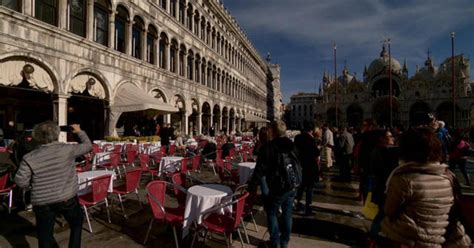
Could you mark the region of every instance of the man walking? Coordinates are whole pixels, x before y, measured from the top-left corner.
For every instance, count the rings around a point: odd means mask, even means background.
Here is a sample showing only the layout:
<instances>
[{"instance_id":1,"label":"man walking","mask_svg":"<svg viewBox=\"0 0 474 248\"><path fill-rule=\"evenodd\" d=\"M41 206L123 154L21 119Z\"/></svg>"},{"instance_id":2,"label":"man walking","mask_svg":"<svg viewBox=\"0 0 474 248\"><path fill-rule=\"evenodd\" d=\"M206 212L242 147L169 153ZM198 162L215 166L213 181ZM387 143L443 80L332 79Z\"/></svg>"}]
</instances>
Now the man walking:
<instances>
[{"instance_id":1,"label":"man walking","mask_svg":"<svg viewBox=\"0 0 474 248\"><path fill-rule=\"evenodd\" d=\"M86 133L80 129L80 125L76 124L71 125L73 133L77 134L81 143L79 144L65 144L58 141L60 130L58 126L50 120L39 124L34 127L32 135L34 140L40 144L38 148L30 152L24 156L17 173L15 177L15 182L19 187L24 188L31 186L31 201L36 218L38 243L40 248L57 247L54 237L54 224L57 215L63 215L69 224L71 229L69 243L69 247L77 248L81 246L81 236L82 230L83 214L77 198L78 182L74 164L74 159L90 151L92 147L89 139Z\"/></svg>"},{"instance_id":2,"label":"man walking","mask_svg":"<svg viewBox=\"0 0 474 248\"><path fill-rule=\"evenodd\" d=\"M267 217L267 223L270 236L269 247L276 247L287 248L289 242L292 224L292 213L293 203L296 192L296 188L282 188L281 174L282 170L279 160L285 154L290 154L294 152L294 146L291 140L285 137L286 127L285 123L279 119L271 123L270 132L271 141L264 145L261 149L257 160L257 164L251 180L249 182L249 191L252 192L256 191L257 186L262 182L261 178L265 177L264 183L266 183L269 189L268 196L263 196L265 200L264 204ZM282 214L278 220L278 212L281 207Z\"/></svg>"},{"instance_id":3,"label":"man walking","mask_svg":"<svg viewBox=\"0 0 474 248\"><path fill-rule=\"evenodd\" d=\"M334 146L334 142L333 133L329 128L327 123L324 123L322 127L323 133L322 140L321 144L327 168L331 168L333 165L332 155L332 151Z\"/></svg>"},{"instance_id":4,"label":"man walking","mask_svg":"<svg viewBox=\"0 0 474 248\"><path fill-rule=\"evenodd\" d=\"M314 185L319 179L319 173L317 163L317 159L319 156L320 152L316 145L315 139L312 134L312 129L310 126L306 126L303 131L303 132L297 135L294 140L294 144L298 152L298 158L301 164L302 168L302 183L298 189L297 193L297 197L296 211L302 211L304 210L306 215L312 215L311 205L313 196L313 189ZM306 199L304 209L301 202L304 191L306 194Z\"/></svg>"}]
</instances>

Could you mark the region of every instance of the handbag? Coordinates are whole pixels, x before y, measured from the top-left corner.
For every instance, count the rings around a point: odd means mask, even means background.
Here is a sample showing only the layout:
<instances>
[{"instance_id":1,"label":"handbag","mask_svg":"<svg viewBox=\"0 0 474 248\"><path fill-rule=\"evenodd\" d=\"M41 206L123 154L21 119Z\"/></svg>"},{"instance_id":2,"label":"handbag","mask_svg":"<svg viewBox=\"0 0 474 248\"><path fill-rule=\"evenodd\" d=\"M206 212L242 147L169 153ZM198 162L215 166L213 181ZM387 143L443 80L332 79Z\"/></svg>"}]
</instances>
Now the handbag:
<instances>
[{"instance_id":1,"label":"handbag","mask_svg":"<svg viewBox=\"0 0 474 248\"><path fill-rule=\"evenodd\" d=\"M372 192L369 192L366 199L363 209L362 208L362 213L367 219L372 220L374 219L377 214L379 210L377 205L376 204L372 202Z\"/></svg>"},{"instance_id":2,"label":"handbag","mask_svg":"<svg viewBox=\"0 0 474 248\"><path fill-rule=\"evenodd\" d=\"M454 203L452 211L455 216L454 218L458 219L463 226L467 234L472 238L474 237L474 212L471 210L474 209L474 195L463 195L461 191L461 187L455 175L448 169L445 173L451 184L453 191Z\"/></svg>"}]
</instances>

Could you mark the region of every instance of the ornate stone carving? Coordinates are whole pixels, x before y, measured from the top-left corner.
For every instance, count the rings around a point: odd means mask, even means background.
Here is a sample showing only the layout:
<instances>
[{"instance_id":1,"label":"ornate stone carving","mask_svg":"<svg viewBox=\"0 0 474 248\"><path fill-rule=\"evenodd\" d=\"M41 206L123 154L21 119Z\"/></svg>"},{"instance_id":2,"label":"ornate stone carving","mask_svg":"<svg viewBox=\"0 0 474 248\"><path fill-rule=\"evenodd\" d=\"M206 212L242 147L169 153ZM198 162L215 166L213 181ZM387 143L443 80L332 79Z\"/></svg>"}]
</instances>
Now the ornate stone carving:
<instances>
[{"instance_id":1,"label":"ornate stone carving","mask_svg":"<svg viewBox=\"0 0 474 248\"><path fill-rule=\"evenodd\" d=\"M54 92L54 85L51 77L47 71L38 65L22 60L11 60L0 63L0 71L3 73L0 73L0 84L7 86L18 86L25 79L28 83L29 86L35 89L46 92ZM24 69L27 64L29 68Z\"/></svg>"},{"instance_id":2,"label":"ornate stone carving","mask_svg":"<svg viewBox=\"0 0 474 248\"><path fill-rule=\"evenodd\" d=\"M91 96L96 97L100 99L105 99L106 95L105 94L105 90L102 85L97 79L90 75L85 74L81 74L76 76L71 80L70 84L69 93L83 94L87 93Z\"/></svg>"}]
</instances>

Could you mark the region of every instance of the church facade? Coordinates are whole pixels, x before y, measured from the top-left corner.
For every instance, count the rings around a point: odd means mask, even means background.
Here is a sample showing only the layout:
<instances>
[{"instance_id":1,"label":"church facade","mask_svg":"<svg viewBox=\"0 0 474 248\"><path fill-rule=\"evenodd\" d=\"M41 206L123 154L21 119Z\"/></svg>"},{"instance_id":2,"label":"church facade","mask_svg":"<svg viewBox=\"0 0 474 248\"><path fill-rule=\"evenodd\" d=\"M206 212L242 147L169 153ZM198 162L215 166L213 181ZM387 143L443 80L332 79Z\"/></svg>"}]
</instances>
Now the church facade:
<instances>
[{"instance_id":1,"label":"church facade","mask_svg":"<svg viewBox=\"0 0 474 248\"><path fill-rule=\"evenodd\" d=\"M470 60L461 54L446 59L437 66L429 54L422 68L416 68L413 76L409 76L407 65L390 56L384 45L380 56L371 62L369 66L364 68L363 80L358 80L345 65L341 75L336 78L332 77L325 73L323 77L320 92L307 95L301 94L293 96L300 101L291 101L288 108L291 126L298 128L306 121L320 123L327 122L333 125L340 125L360 127L364 118L374 118L380 126L385 127L397 125L403 125L404 127L415 126L422 122L428 113L433 113L449 127L468 128L474 124L472 111L474 103L472 88L473 82L470 77ZM301 118L291 118L298 116L298 104L302 110L311 108L311 117ZM452 71L454 65L454 88ZM301 102L301 97L309 100ZM453 102L453 87L454 89L454 105Z\"/></svg>"}]
</instances>

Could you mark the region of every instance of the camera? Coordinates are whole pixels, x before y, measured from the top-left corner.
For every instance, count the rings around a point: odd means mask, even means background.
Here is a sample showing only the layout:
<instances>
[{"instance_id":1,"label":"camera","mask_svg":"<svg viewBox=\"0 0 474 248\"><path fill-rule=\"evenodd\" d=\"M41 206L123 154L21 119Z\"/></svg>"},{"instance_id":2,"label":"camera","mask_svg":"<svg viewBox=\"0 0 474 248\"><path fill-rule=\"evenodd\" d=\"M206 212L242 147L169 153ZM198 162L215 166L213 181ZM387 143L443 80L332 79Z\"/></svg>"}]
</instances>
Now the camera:
<instances>
[{"instance_id":1,"label":"camera","mask_svg":"<svg viewBox=\"0 0 474 248\"><path fill-rule=\"evenodd\" d=\"M67 125L63 125L59 126L61 132L72 132L72 130L73 130L71 126Z\"/></svg>"}]
</instances>

